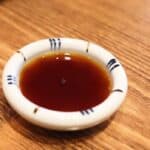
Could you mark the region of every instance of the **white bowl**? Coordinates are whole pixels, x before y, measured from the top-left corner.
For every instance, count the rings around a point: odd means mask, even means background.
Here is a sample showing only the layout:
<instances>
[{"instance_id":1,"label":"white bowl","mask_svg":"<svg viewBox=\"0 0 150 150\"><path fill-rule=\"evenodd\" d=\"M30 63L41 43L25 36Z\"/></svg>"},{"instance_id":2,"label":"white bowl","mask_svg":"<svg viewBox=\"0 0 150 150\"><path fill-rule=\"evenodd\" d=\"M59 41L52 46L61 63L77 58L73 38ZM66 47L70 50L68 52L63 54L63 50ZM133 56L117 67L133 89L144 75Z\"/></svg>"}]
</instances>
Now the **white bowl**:
<instances>
[{"instance_id":1,"label":"white bowl","mask_svg":"<svg viewBox=\"0 0 150 150\"><path fill-rule=\"evenodd\" d=\"M37 41L25 46L15 53L8 61L4 69L2 79L2 85L4 93L9 103L17 113L30 122L39 126L50 129L59 130L78 130L88 128L96 125L110 118L110 117L119 107L123 101L126 95L127 89L127 78L124 70L122 66L116 58L109 52L100 46L90 42L82 40L77 39L65 38L52 38L50 39L45 39ZM98 105L94 107L87 110L82 111L68 112L56 111L44 108L33 103L25 97L23 95L20 89L19 84L19 74L22 67L27 60L39 54L47 52L58 51L62 50L71 50L82 51L88 55L96 57L106 65L112 77L113 85L112 91L105 101Z\"/></svg>"}]
</instances>

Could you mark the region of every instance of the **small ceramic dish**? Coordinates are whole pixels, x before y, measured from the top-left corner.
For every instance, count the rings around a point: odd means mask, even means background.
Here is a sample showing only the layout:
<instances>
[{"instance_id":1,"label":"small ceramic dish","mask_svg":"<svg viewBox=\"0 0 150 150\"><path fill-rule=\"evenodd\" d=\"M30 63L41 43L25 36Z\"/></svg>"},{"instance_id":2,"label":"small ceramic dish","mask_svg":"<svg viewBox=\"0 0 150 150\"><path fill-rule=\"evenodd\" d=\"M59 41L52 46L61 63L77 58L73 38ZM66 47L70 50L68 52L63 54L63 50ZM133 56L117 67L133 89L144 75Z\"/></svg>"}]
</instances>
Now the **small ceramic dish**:
<instances>
[{"instance_id":1,"label":"small ceramic dish","mask_svg":"<svg viewBox=\"0 0 150 150\"><path fill-rule=\"evenodd\" d=\"M77 39L65 38L53 38L47 39L37 41L25 46L15 53L8 61L4 69L2 79L2 84L3 90L8 102L17 113L30 122L36 125L49 129L69 131L70 130L78 130L88 128L96 125L110 118L110 117L119 107L123 101L126 95L127 89L127 78L124 70L122 66L119 62L111 53L100 46L90 42L82 40ZM23 95L20 89L19 84L19 74L25 62L29 59L34 57L37 55L47 52L58 51L62 50L72 50L81 51L87 54L95 57L105 64L110 73L113 82L113 86L112 90L110 94L105 101L94 107L87 110L78 111L72 112L68 112L56 111L44 108L33 103L25 97Z\"/></svg>"}]
</instances>

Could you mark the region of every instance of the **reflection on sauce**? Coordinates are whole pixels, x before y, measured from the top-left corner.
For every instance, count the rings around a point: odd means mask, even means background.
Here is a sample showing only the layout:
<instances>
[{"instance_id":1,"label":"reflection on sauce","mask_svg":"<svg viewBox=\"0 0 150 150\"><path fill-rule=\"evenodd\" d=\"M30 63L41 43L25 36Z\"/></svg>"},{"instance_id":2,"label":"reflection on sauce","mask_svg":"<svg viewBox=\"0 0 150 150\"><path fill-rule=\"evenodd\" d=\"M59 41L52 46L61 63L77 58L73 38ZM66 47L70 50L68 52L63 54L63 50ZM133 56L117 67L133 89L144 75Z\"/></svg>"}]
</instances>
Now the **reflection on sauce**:
<instances>
[{"instance_id":1,"label":"reflection on sauce","mask_svg":"<svg viewBox=\"0 0 150 150\"><path fill-rule=\"evenodd\" d=\"M61 111L72 111L85 110L103 102L108 96L110 92L111 88L111 81L110 76L106 69L102 64L98 64L94 58L89 56L85 56L85 55L81 53L69 52L55 52L52 54L45 54L41 56L37 56L37 57L30 60L26 63L21 71L20 76L19 84L22 92L24 96L34 103L49 109Z\"/></svg>"}]
</instances>

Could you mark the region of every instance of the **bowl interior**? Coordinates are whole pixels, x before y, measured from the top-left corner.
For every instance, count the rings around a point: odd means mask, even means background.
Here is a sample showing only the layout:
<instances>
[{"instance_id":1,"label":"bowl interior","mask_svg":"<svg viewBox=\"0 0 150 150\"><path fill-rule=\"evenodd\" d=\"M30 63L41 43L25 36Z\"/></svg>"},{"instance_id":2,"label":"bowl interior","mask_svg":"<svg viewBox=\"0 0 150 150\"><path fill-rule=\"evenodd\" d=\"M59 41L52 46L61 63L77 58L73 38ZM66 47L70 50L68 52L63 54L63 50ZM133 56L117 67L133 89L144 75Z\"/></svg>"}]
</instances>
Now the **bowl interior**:
<instances>
[{"instance_id":1,"label":"bowl interior","mask_svg":"<svg viewBox=\"0 0 150 150\"><path fill-rule=\"evenodd\" d=\"M73 50L69 51L69 50L58 50L46 53L43 52L42 54L34 56L27 60L23 66L19 75L19 87L24 95L31 101L39 106L58 111L64 111L68 112L75 111L80 111L88 109L93 107L103 102L109 95L112 89L112 79L110 74L105 64L102 63L101 60L95 57L91 57L88 53L84 52L80 52Z\"/></svg>"}]
</instances>

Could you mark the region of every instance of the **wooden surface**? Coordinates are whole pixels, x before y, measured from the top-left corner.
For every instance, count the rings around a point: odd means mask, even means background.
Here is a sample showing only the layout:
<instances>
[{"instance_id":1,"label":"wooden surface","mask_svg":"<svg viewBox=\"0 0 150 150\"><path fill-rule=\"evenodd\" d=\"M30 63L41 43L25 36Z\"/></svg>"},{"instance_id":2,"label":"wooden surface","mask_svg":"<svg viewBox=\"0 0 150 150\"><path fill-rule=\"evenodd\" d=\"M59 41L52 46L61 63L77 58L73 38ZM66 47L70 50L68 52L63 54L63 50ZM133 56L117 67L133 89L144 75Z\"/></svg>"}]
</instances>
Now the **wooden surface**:
<instances>
[{"instance_id":1,"label":"wooden surface","mask_svg":"<svg viewBox=\"0 0 150 150\"><path fill-rule=\"evenodd\" d=\"M49 131L36 127L23 120L19 115L15 113L7 103L2 91L1 80L0 83L0 150L150 150L150 0L128 0L124 1L116 0L56 0L0 0L0 75L2 75L2 71L5 64L9 57L16 51L24 45L36 40L49 37L71 37L80 38L98 43L99 44L108 49L120 59L126 70L129 82L129 88L126 100L115 115L109 121L88 130L70 133Z\"/></svg>"}]
</instances>

